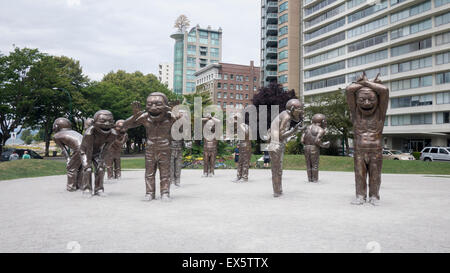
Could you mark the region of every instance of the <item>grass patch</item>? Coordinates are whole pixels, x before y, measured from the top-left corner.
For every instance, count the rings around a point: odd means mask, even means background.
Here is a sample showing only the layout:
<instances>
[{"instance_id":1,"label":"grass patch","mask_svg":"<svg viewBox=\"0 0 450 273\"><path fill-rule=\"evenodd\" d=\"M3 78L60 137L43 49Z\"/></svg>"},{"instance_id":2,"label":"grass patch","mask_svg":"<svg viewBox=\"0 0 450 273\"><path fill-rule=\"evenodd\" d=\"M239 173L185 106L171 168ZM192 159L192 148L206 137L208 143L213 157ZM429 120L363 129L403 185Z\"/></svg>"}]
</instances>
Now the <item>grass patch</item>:
<instances>
[{"instance_id":1,"label":"grass patch","mask_svg":"<svg viewBox=\"0 0 450 273\"><path fill-rule=\"evenodd\" d=\"M0 180L5 180L34 177L57 175L63 175L66 173L65 162L61 161L47 160L18 160L16 161L0 163ZM415 174L438 175L450 175L450 162L425 162L417 160L413 161L383 160L382 173L401 174ZM320 156L320 171L336 171L353 172L353 158L348 157L328 156ZM284 169L289 170L306 170L305 159L303 155L285 155L284 162ZM144 158L122 158L122 169L145 169L145 162ZM228 168L234 168L235 164L233 159L224 161ZM257 160L262 155L252 155L252 167L254 167Z\"/></svg>"},{"instance_id":2,"label":"grass patch","mask_svg":"<svg viewBox=\"0 0 450 273\"><path fill-rule=\"evenodd\" d=\"M29 160L19 160L4 162L0 162L0 180L6 180L23 178L32 177L36 177L56 175L62 175L66 173L66 166L65 162L50 160L31 159Z\"/></svg>"}]
</instances>

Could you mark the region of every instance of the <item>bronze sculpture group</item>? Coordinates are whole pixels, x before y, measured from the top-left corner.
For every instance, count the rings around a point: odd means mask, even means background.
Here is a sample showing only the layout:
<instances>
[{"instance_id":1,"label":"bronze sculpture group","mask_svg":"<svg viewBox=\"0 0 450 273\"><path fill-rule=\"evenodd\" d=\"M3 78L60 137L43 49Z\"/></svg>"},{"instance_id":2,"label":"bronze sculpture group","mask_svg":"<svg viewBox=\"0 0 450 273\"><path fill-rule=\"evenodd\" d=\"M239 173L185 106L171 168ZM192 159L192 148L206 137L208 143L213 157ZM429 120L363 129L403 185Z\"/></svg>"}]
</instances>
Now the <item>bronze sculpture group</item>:
<instances>
[{"instance_id":1,"label":"bronze sculpture group","mask_svg":"<svg viewBox=\"0 0 450 273\"><path fill-rule=\"evenodd\" d=\"M174 122L186 116L181 111L176 115L172 114L167 97L163 93L155 92L147 97L145 110L141 110L139 101L132 103L133 115L126 120L118 120L115 124L112 113L106 110L101 110L94 114L94 118L86 121L87 125L83 136L71 129L71 122L65 118L56 119L53 126L55 143L60 147L67 161L67 191L75 191L80 188L84 194L90 196L94 195L105 196L103 182L106 168L109 179L121 177L120 153L123 145L127 140L126 130L143 125L146 130L145 169L146 200L150 201L156 199L155 175L158 169L160 176L160 188L161 200L166 201L170 200L170 184L180 186L180 179L184 139L172 140L171 129ZM360 205L365 203L369 194L369 204L378 205L380 199L379 192L381 181L382 151L382 134L390 91L383 85L377 76L373 81L369 81L364 73L357 80L346 88L346 94L354 129L354 158L356 197L352 204ZM301 141L304 145L308 182L318 182L320 148L328 148L331 144L322 140L326 132L326 117L322 114L314 114L310 126L303 126L303 103L297 99L290 99L286 105L286 109L273 119L265 139L269 142L268 149L271 159L271 165L273 196L278 197L283 194L282 187L283 160L286 143L302 131ZM251 155L250 127L244 122L238 123L239 113L234 118L234 126L243 132L243 138L239 140L240 153L237 169L237 176L234 182L247 182ZM204 162L203 177L212 177L214 172L218 141L215 136L204 136L203 143ZM221 121L210 114L203 118L204 128L213 133ZM91 178L94 172L95 187L92 191ZM296 122L293 127L290 122ZM367 176L369 185L367 191Z\"/></svg>"}]
</instances>

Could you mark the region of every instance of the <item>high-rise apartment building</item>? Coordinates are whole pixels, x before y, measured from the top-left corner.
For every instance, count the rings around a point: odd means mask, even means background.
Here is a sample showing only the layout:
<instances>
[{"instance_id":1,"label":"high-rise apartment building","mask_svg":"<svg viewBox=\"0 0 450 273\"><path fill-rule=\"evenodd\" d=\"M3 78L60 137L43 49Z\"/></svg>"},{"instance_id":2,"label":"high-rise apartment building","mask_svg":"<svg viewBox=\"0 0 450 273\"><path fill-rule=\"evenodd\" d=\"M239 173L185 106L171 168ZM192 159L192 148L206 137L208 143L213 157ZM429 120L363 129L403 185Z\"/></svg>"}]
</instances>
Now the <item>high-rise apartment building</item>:
<instances>
[{"instance_id":1,"label":"high-rise apartment building","mask_svg":"<svg viewBox=\"0 0 450 273\"><path fill-rule=\"evenodd\" d=\"M390 88L390 99L384 131L384 143L387 147L395 149L419 151L427 145L450 146L450 0L305 0L302 4L302 48L301 81L305 102L317 95L342 89L352 82L364 71L371 80L380 72L382 82Z\"/></svg>"},{"instance_id":2,"label":"high-rise apartment building","mask_svg":"<svg viewBox=\"0 0 450 273\"><path fill-rule=\"evenodd\" d=\"M260 68L254 66L254 62L252 60L249 65L242 65L225 63L211 64L201 69L195 73L196 79L196 87L201 91L205 91L209 92L212 101L224 110L230 107L237 109L243 109L252 103L253 96L258 92L260 85Z\"/></svg>"},{"instance_id":3,"label":"high-rise apartment building","mask_svg":"<svg viewBox=\"0 0 450 273\"><path fill-rule=\"evenodd\" d=\"M300 47L301 37L301 0L261 0L261 85L265 86L272 81L276 81L281 84L286 89L294 89L298 97L301 95L301 82L300 68L301 52Z\"/></svg>"},{"instance_id":4,"label":"high-rise apartment building","mask_svg":"<svg viewBox=\"0 0 450 273\"><path fill-rule=\"evenodd\" d=\"M171 35L171 38L175 39L174 54L174 68L173 91L178 94L187 94L195 91L195 77L194 73L200 69L210 64L216 64L220 62L222 58L222 29L213 30L210 26L202 28L198 25L188 31L180 32Z\"/></svg>"},{"instance_id":5,"label":"high-rise apartment building","mask_svg":"<svg viewBox=\"0 0 450 273\"><path fill-rule=\"evenodd\" d=\"M160 65L159 63L158 79L160 82L166 85L167 85L168 89L173 90L173 64L171 63L161 63Z\"/></svg>"}]
</instances>

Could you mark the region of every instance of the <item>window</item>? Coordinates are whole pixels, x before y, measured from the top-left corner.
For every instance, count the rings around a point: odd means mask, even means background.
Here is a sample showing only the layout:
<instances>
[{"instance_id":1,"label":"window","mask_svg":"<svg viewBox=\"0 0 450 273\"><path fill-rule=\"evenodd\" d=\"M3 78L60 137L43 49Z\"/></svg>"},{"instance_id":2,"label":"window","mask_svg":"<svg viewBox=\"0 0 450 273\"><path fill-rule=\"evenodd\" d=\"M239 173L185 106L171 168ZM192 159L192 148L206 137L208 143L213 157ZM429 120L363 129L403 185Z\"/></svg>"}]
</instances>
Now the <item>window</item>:
<instances>
[{"instance_id":1,"label":"window","mask_svg":"<svg viewBox=\"0 0 450 273\"><path fill-rule=\"evenodd\" d=\"M305 9L306 16L307 16L322 9L327 6L337 1L338 0L324 0L316 4L311 7Z\"/></svg>"},{"instance_id":2,"label":"window","mask_svg":"<svg viewBox=\"0 0 450 273\"><path fill-rule=\"evenodd\" d=\"M194 92L195 90L195 82L186 82L186 86L187 92Z\"/></svg>"},{"instance_id":3,"label":"window","mask_svg":"<svg viewBox=\"0 0 450 273\"><path fill-rule=\"evenodd\" d=\"M282 63L278 65L278 72L287 71L288 69L288 63L286 62L284 63Z\"/></svg>"},{"instance_id":4,"label":"window","mask_svg":"<svg viewBox=\"0 0 450 273\"><path fill-rule=\"evenodd\" d=\"M395 13L392 13L390 19L391 23L393 23L404 19L424 12L430 9L431 9L431 0L429 0L419 4L405 9Z\"/></svg>"},{"instance_id":5,"label":"window","mask_svg":"<svg viewBox=\"0 0 450 273\"><path fill-rule=\"evenodd\" d=\"M384 0L377 4L373 5L349 15L348 18L348 23L351 23L371 15L377 12L386 8L387 8L388 4L387 0Z\"/></svg>"},{"instance_id":6,"label":"window","mask_svg":"<svg viewBox=\"0 0 450 273\"><path fill-rule=\"evenodd\" d=\"M230 93L230 99L232 99L234 95L233 93ZM232 89L231 86L230 89Z\"/></svg>"},{"instance_id":7,"label":"window","mask_svg":"<svg viewBox=\"0 0 450 273\"><path fill-rule=\"evenodd\" d=\"M247 84L245 87L245 90L249 90L249 86Z\"/></svg>"},{"instance_id":8,"label":"window","mask_svg":"<svg viewBox=\"0 0 450 273\"><path fill-rule=\"evenodd\" d=\"M279 39L278 48L280 48L284 47L288 45L288 38L284 38L280 40Z\"/></svg>"},{"instance_id":9,"label":"window","mask_svg":"<svg viewBox=\"0 0 450 273\"><path fill-rule=\"evenodd\" d=\"M391 73L394 74L423 68L432 66L432 57L430 56L428 57L422 58L406 62L391 65Z\"/></svg>"},{"instance_id":10,"label":"window","mask_svg":"<svg viewBox=\"0 0 450 273\"><path fill-rule=\"evenodd\" d=\"M286 75L282 75L278 77L278 83L287 83L288 81L288 76Z\"/></svg>"},{"instance_id":11,"label":"window","mask_svg":"<svg viewBox=\"0 0 450 273\"><path fill-rule=\"evenodd\" d=\"M426 39L418 41L391 48L391 57L393 57L401 55L431 47L432 46L431 37Z\"/></svg>"},{"instance_id":12,"label":"window","mask_svg":"<svg viewBox=\"0 0 450 273\"><path fill-rule=\"evenodd\" d=\"M285 2L280 5L279 6L279 10L278 12L280 13L288 9L288 2Z\"/></svg>"},{"instance_id":13,"label":"window","mask_svg":"<svg viewBox=\"0 0 450 273\"><path fill-rule=\"evenodd\" d=\"M347 31L348 38L350 38L355 37L360 35L382 27L388 24L387 16L384 17L359 26L355 27Z\"/></svg>"},{"instance_id":14,"label":"window","mask_svg":"<svg viewBox=\"0 0 450 273\"><path fill-rule=\"evenodd\" d=\"M362 40L356 42L348 45L348 51L349 53L369 47L382 43L387 42L388 38L387 37L387 33L383 33L383 34L376 36L372 37Z\"/></svg>"},{"instance_id":15,"label":"window","mask_svg":"<svg viewBox=\"0 0 450 273\"><path fill-rule=\"evenodd\" d=\"M210 48L210 53L211 57L219 57L219 48L212 48L214 47Z\"/></svg>"},{"instance_id":16,"label":"window","mask_svg":"<svg viewBox=\"0 0 450 273\"><path fill-rule=\"evenodd\" d=\"M437 113L436 114L436 123L439 124L446 124L450 123L450 112L439 112Z\"/></svg>"},{"instance_id":17,"label":"window","mask_svg":"<svg viewBox=\"0 0 450 273\"><path fill-rule=\"evenodd\" d=\"M194 55L196 55L196 47L197 46L188 44L187 49L187 54Z\"/></svg>"},{"instance_id":18,"label":"window","mask_svg":"<svg viewBox=\"0 0 450 273\"><path fill-rule=\"evenodd\" d=\"M395 5L403 2L407 0L390 0L391 6L394 6Z\"/></svg>"},{"instance_id":19,"label":"window","mask_svg":"<svg viewBox=\"0 0 450 273\"><path fill-rule=\"evenodd\" d=\"M391 40L397 39L398 38L403 37L419 32L429 29L432 27L432 23L431 18L430 18L420 22L399 28L391 31Z\"/></svg>"},{"instance_id":20,"label":"window","mask_svg":"<svg viewBox=\"0 0 450 273\"><path fill-rule=\"evenodd\" d=\"M432 75L427 75L429 76L425 76L407 79L396 81L392 81L391 84L391 90L394 91L410 89L424 87L433 85L432 84Z\"/></svg>"},{"instance_id":21,"label":"window","mask_svg":"<svg viewBox=\"0 0 450 273\"><path fill-rule=\"evenodd\" d=\"M388 67L386 66L382 66L384 67L381 67L365 70L364 71L365 72L367 77L370 78L374 78L376 77L378 73L382 76L384 76L388 75ZM362 71L358 71L353 73L347 74L347 82L355 82L359 76L364 72Z\"/></svg>"},{"instance_id":22,"label":"window","mask_svg":"<svg viewBox=\"0 0 450 273\"><path fill-rule=\"evenodd\" d=\"M308 78L317 76L322 75L328 73L334 72L340 70L345 69L345 60L338 62L323 66L317 68L312 70L309 70L305 71L305 78Z\"/></svg>"},{"instance_id":23,"label":"window","mask_svg":"<svg viewBox=\"0 0 450 273\"><path fill-rule=\"evenodd\" d=\"M437 65L450 63L450 51L442 53L436 55L436 63Z\"/></svg>"},{"instance_id":24,"label":"window","mask_svg":"<svg viewBox=\"0 0 450 273\"><path fill-rule=\"evenodd\" d=\"M342 32L325 39L310 45L306 46L305 49L306 53L308 53L314 51L318 49L323 48L341 41L345 40L345 32Z\"/></svg>"},{"instance_id":25,"label":"window","mask_svg":"<svg viewBox=\"0 0 450 273\"><path fill-rule=\"evenodd\" d=\"M217 98L221 98L221 92L218 92L217 94Z\"/></svg>"},{"instance_id":26,"label":"window","mask_svg":"<svg viewBox=\"0 0 450 273\"><path fill-rule=\"evenodd\" d=\"M223 102L223 108L226 108L227 107L227 103L225 102Z\"/></svg>"},{"instance_id":27,"label":"window","mask_svg":"<svg viewBox=\"0 0 450 273\"><path fill-rule=\"evenodd\" d=\"M305 36L305 40L309 40L313 38L317 37L321 35L334 30L344 25L345 25L345 18L342 18L321 28L317 30L310 33L306 33Z\"/></svg>"},{"instance_id":28,"label":"window","mask_svg":"<svg viewBox=\"0 0 450 273\"><path fill-rule=\"evenodd\" d=\"M249 81L249 77L247 75L245 78L245 81L249 82L247 81Z\"/></svg>"},{"instance_id":29,"label":"window","mask_svg":"<svg viewBox=\"0 0 450 273\"><path fill-rule=\"evenodd\" d=\"M448 24L450 21L450 12L448 12L446 13L435 17L435 23L436 27L441 25Z\"/></svg>"},{"instance_id":30,"label":"window","mask_svg":"<svg viewBox=\"0 0 450 273\"><path fill-rule=\"evenodd\" d=\"M426 114L396 115L391 116L391 125L394 126L411 125L415 125L432 124L432 114L430 113L426 113Z\"/></svg>"},{"instance_id":31,"label":"window","mask_svg":"<svg viewBox=\"0 0 450 273\"><path fill-rule=\"evenodd\" d=\"M228 74L224 74L224 80L228 80Z\"/></svg>"},{"instance_id":32,"label":"window","mask_svg":"<svg viewBox=\"0 0 450 273\"><path fill-rule=\"evenodd\" d=\"M343 47L337 48L315 56L313 57L303 59L305 60L305 65L309 65L320 62L325 61L329 59L335 58L339 56L343 55L346 53L345 46Z\"/></svg>"},{"instance_id":33,"label":"window","mask_svg":"<svg viewBox=\"0 0 450 273\"><path fill-rule=\"evenodd\" d=\"M288 21L288 15L287 13L279 17L279 24L282 24Z\"/></svg>"},{"instance_id":34,"label":"window","mask_svg":"<svg viewBox=\"0 0 450 273\"><path fill-rule=\"evenodd\" d=\"M448 92L444 92L438 93L436 95L436 104L450 104L450 91L446 91Z\"/></svg>"},{"instance_id":35,"label":"window","mask_svg":"<svg viewBox=\"0 0 450 273\"><path fill-rule=\"evenodd\" d=\"M450 3L450 0L435 0L435 7L439 7L446 4Z\"/></svg>"},{"instance_id":36,"label":"window","mask_svg":"<svg viewBox=\"0 0 450 273\"><path fill-rule=\"evenodd\" d=\"M186 79L189 80L195 80L195 75L193 74L197 71L191 69L187 69L186 72Z\"/></svg>"},{"instance_id":37,"label":"window","mask_svg":"<svg viewBox=\"0 0 450 273\"><path fill-rule=\"evenodd\" d=\"M234 84L230 84L230 86L229 84L230 90L234 90Z\"/></svg>"},{"instance_id":38,"label":"window","mask_svg":"<svg viewBox=\"0 0 450 273\"><path fill-rule=\"evenodd\" d=\"M230 74L230 80L234 80L234 75L232 74Z\"/></svg>"},{"instance_id":39,"label":"window","mask_svg":"<svg viewBox=\"0 0 450 273\"><path fill-rule=\"evenodd\" d=\"M442 34L436 35L436 46L437 46L450 43L450 32L446 32L448 33L444 33Z\"/></svg>"},{"instance_id":40,"label":"window","mask_svg":"<svg viewBox=\"0 0 450 273\"><path fill-rule=\"evenodd\" d=\"M349 10L350 9L357 6L361 5L361 4L366 2L368 0L351 0L347 2L347 6Z\"/></svg>"},{"instance_id":41,"label":"window","mask_svg":"<svg viewBox=\"0 0 450 273\"><path fill-rule=\"evenodd\" d=\"M360 65L369 63L374 62L385 59L388 57L388 53L386 48L386 50L383 50L363 55L355 57L348 59L348 67L358 66Z\"/></svg>"},{"instance_id":42,"label":"window","mask_svg":"<svg viewBox=\"0 0 450 273\"><path fill-rule=\"evenodd\" d=\"M305 90L307 91L317 89L334 86L337 85L346 83L345 82L345 76L343 75L341 76L336 77L325 79L327 80L321 80L308 83L305 83Z\"/></svg>"},{"instance_id":43,"label":"window","mask_svg":"<svg viewBox=\"0 0 450 273\"><path fill-rule=\"evenodd\" d=\"M223 89L226 90L227 90L227 83L224 83L223 85ZM225 95L227 93L224 93L224 97Z\"/></svg>"},{"instance_id":44,"label":"window","mask_svg":"<svg viewBox=\"0 0 450 273\"><path fill-rule=\"evenodd\" d=\"M432 105L433 96L431 94L427 94L427 95L414 96L410 96L394 98L391 99L391 108L413 107L421 106Z\"/></svg>"},{"instance_id":45,"label":"window","mask_svg":"<svg viewBox=\"0 0 450 273\"><path fill-rule=\"evenodd\" d=\"M227 92L224 92L223 94L223 98L226 99L227 97Z\"/></svg>"},{"instance_id":46,"label":"window","mask_svg":"<svg viewBox=\"0 0 450 273\"><path fill-rule=\"evenodd\" d=\"M192 57L187 57L187 67L196 67L196 58Z\"/></svg>"},{"instance_id":47,"label":"window","mask_svg":"<svg viewBox=\"0 0 450 273\"><path fill-rule=\"evenodd\" d=\"M309 28L319 23L335 16L336 15L345 11L345 3L333 9L314 18L308 21L305 21L305 27L308 28Z\"/></svg>"},{"instance_id":48,"label":"window","mask_svg":"<svg viewBox=\"0 0 450 273\"><path fill-rule=\"evenodd\" d=\"M450 83L450 70L449 72L441 73L436 74L436 80L437 84L443 84Z\"/></svg>"},{"instance_id":49,"label":"window","mask_svg":"<svg viewBox=\"0 0 450 273\"><path fill-rule=\"evenodd\" d=\"M282 60L288 58L288 51L286 50L282 51L278 54L278 60Z\"/></svg>"},{"instance_id":50,"label":"window","mask_svg":"<svg viewBox=\"0 0 450 273\"><path fill-rule=\"evenodd\" d=\"M191 42L195 43L197 42L196 33L195 29L193 29L188 35L188 42Z\"/></svg>"},{"instance_id":51,"label":"window","mask_svg":"<svg viewBox=\"0 0 450 273\"><path fill-rule=\"evenodd\" d=\"M280 36L284 35L288 33L288 26L284 26L280 28L279 31L278 35Z\"/></svg>"}]
</instances>

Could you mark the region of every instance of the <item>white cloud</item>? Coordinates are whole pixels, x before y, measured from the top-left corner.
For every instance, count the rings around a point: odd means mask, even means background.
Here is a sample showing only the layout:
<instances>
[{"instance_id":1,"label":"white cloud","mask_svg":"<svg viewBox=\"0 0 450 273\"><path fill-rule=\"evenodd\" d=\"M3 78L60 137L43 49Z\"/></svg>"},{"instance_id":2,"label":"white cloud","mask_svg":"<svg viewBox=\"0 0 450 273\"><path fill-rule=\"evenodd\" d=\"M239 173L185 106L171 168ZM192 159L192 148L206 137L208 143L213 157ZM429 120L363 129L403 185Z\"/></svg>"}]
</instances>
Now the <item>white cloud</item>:
<instances>
[{"instance_id":1,"label":"white cloud","mask_svg":"<svg viewBox=\"0 0 450 273\"><path fill-rule=\"evenodd\" d=\"M69 7L76 6L80 6L81 4L81 0L67 0L67 4Z\"/></svg>"},{"instance_id":2,"label":"white cloud","mask_svg":"<svg viewBox=\"0 0 450 273\"><path fill-rule=\"evenodd\" d=\"M29 0L16 0L14 1L0 1L0 9L2 13L0 20L0 52L4 54L12 50L12 44L22 47L38 48L40 51L52 54L69 56L80 61L84 72L93 79L99 80L102 75L114 70L123 69L130 72L138 71L157 74L159 62L173 62L173 52L174 40L169 37L174 31L173 24L178 15L186 14L191 22L191 27L198 24L203 27L210 25L214 28L223 27L223 61L242 64L249 64L250 60L254 60L256 65L259 65L260 27L260 1L252 0L133 0L95 0L89 1L71 0L64 1L46 0L35 1Z\"/></svg>"}]
</instances>

